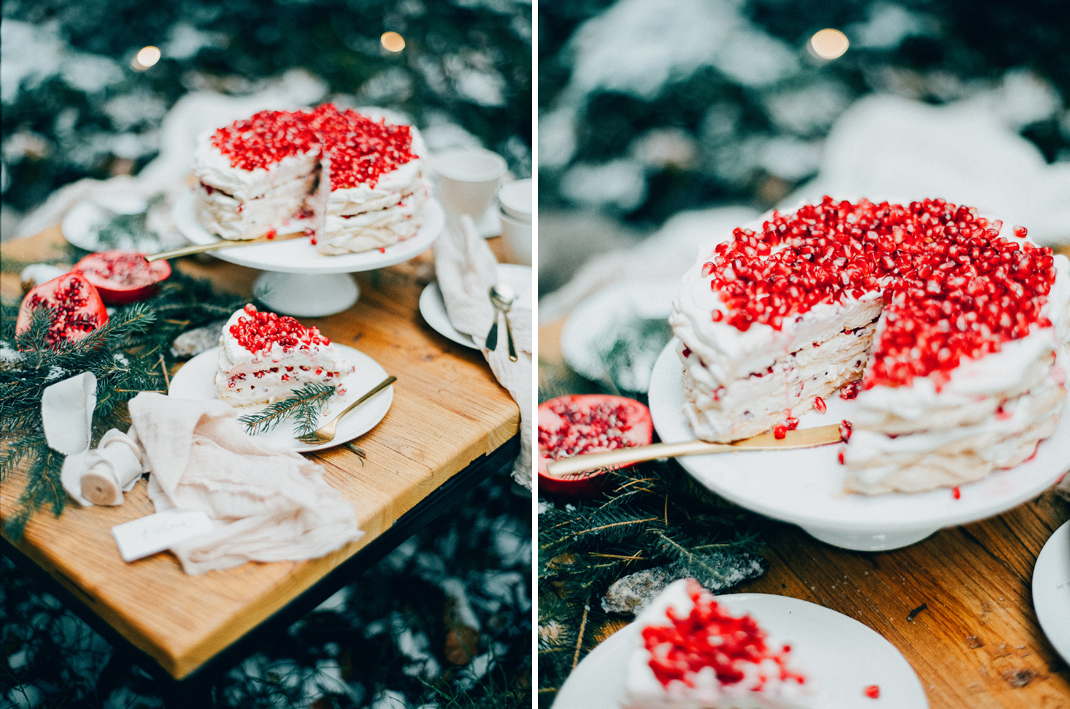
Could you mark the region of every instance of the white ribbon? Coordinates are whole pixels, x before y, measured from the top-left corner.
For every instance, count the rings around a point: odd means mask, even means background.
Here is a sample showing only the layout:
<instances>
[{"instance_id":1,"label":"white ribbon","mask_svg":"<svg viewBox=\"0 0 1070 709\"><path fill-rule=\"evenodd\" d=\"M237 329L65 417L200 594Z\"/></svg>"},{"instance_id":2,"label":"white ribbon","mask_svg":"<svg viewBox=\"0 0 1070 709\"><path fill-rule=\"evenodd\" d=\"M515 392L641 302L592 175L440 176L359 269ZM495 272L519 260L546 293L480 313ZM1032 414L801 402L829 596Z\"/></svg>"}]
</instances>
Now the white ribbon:
<instances>
[{"instance_id":1,"label":"white ribbon","mask_svg":"<svg viewBox=\"0 0 1070 709\"><path fill-rule=\"evenodd\" d=\"M66 456L61 472L61 482L67 493L82 506L101 505L122 505L124 492L131 490L145 470L136 438L112 429L105 434L96 450L88 450L91 442L93 414L96 402L96 377L90 372L85 372L47 387L42 394L42 420L47 443L54 450Z\"/></svg>"}]
</instances>

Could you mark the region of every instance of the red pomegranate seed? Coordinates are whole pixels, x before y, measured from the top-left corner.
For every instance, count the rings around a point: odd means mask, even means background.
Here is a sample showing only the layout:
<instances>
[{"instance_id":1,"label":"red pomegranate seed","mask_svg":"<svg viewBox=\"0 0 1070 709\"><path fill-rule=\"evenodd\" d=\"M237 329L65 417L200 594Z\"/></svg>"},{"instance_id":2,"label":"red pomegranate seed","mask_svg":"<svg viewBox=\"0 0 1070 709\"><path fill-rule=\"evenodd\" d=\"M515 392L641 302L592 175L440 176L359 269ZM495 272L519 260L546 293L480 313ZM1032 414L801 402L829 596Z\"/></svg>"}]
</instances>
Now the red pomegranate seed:
<instances>
[{"instance_id":1,"label":"red pomegranate seed","mask_svg":"<svg viewBox=\"0 0 1070 709\"><path fill-rule=\"evenodd\" d=\"M880 690L878 685L870 685L865 688L864 692L866 697L873 699L879 698L880 694Z\"/></svg>"},{"instance_id":2,"label":"red pomegranate seed","mask_svg":"<svg viewBox=\"0 0 1070 709\"><path fill-rule=\"evenodd\" d=\"M856 398L859 392L859 384L856 382L850 382L850 383L843 385L840 389L839 395L841 399L848 400Z\"/></svg>"},{"instance_id":3,"label":"red pomegranate seed","mask_svg":"<svg viewBox=\"0 0 1070 709\"><path fill-rule=\"evenodd\" d=\"M828 407L822 397L816 397L814 402L814 406L817 411L821 413L825 413Z\"/></svg>"},{"instance_id":4,"label":"red pomegranate seed","mask_svg":"<svg viewBox=\"0 0 1070 709\"><path fill-rule=\"evenodd\" d=\"M269 240L273 240L277 235L277 233L275 229L271 229L265 234L265 238Z\"/></svg>"},{"instance_id":5,"label":"red pomegranate seed","mask_svg":"<svg viewBox=\"0 0 1070 709\"><path fill-rule=\"evenodd\" d=\"M842 420L839 426L839 430L841 441L845 443L849 441L853 431L852 424L847 420Z\"/></svg>"},{"instance_id":6,"label":"red pomegranate seed","mask_svg":"<svg viewBox=\"0 0 1070 709\"><path fill-rule=\"evenodd\" d=\"M844 451L841 449L838 453L837 457L838 463L842 465L845 464L844 461Z\"/></svg>"},{"instance_id":7,"label":"red pomegranate seed","mask_svg":"<svg viewBox=\"0 0 1070 709\"><path fill-rule=\"evenodd\" d=\"M954 500L957 500L961 498L961 492L960 488L958 486L954 487L952 491Z\"/></svg>"},{"instance_id":8,"label":"red pomegranate seed","mask_svg":"<svg viewBox=\"0 0 1070 709\"><path fill-rule=\"evenodd\" d=\"M779 440L779 439L783 439L786 437L786 433L788 429L783 425L779 425L774 428L774 437Z\"/></svg>"}]
</instances>

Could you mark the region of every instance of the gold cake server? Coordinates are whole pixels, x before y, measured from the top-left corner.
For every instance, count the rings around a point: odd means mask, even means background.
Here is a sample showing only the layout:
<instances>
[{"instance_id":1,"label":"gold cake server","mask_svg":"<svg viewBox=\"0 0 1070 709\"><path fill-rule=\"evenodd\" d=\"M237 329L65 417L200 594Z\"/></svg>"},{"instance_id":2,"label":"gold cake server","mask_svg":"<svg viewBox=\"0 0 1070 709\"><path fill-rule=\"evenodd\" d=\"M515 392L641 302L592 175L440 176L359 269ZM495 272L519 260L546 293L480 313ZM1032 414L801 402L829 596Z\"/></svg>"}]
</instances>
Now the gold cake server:
<instances>
[{"instance_id":1,"label":"gold cake server","mask_svg":"<svg viewBox=\"0 0 1070 709\"><path fill-rule=\"evenodd\" d=\"M204 245L193 245L149 255L145 257L148 262L159 260L167 260L209 251L268 243L275 243L300 238L308 238L302 231L288 234L278 234L270 239L265 237L249 240L222 240Z\"/></svg>"},{"instance_id":2,"label":"gold cake server","mask_svg":"<svg viewBox=\"0 0 1070 709\"><path fill-rule=\"evenodd\" d=\"M772 431L729 444L711 443L699 440L676 443L662 443L617 449L580 455L547 463L547 473L552 476L562 476L607 467L623 465L662 458L751 450L778 450L814 447L835 443L841 441L839 424L832 424L817 427L787 431L784 439L777 439Z\"/></svg>"}]
</instances>

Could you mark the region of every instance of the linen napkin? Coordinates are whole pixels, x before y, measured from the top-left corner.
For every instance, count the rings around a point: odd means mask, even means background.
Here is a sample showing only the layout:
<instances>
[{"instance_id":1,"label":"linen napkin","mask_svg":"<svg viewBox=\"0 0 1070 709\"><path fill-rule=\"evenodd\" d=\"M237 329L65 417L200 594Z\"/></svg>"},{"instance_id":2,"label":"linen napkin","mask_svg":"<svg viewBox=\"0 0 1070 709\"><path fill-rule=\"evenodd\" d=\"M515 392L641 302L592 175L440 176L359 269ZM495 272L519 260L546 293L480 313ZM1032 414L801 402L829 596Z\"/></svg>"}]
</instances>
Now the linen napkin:
<instances>
[{"instance_id":1,"label":"linen napkin","mask_svg":"<svg viewBox=\"0 0 1070 709\"><path fill-rule=\"evenodd\" d=\"M236 566L248 561L305 560L322 556L362 537L352 508L322 479L323 469L293 451L276 449L248 435L236 419L236 411L218 400L182 400L144 391L129 402L130 417L150 472L148 494L158 513L173 508L203 510L218 525L212 530L172 547L187 574L195 574Z\"/></svg>"},{"instance_id":2,"label":"linen napkin","mask_svg":"<svg viewBox=\"0 0 1070 709\"><path fill-rule=\"evenodd\" d=\"M492 352L483 345L497 314L489 298L489 288L497 282L497 262L485 240L480 237L471 218L465 214L448 222L446 233L441 236L434 247L436 275L451 324L459 331L472 337L479 346L500 384L507 389L519 406L521 419L521 450L514 466L513 477L519 483L531 489L532 431L531 413L532 397L532 316L529 310L511 310L509 316L518 357L516 362L509 361L504 322L499 322L498 347Z\"/></svg>"}]
</instances>

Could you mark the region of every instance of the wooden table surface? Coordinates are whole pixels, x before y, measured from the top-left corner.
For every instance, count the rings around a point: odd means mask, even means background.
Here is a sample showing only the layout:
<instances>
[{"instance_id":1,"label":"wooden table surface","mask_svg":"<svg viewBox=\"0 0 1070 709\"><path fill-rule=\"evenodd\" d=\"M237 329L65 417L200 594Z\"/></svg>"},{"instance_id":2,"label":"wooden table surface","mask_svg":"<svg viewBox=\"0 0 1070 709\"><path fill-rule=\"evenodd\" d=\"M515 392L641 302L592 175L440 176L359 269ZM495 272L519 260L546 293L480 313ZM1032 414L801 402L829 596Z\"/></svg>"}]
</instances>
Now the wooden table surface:
<instances>
[{"instance_id":1,"label":"wooden table surface","mask_svg":"<svg viewBox=\"0 0 1070 709\"><path fill-rule=\"evenodd\" d=\"M1070 517L1070 504L1049 490L1034 500L1001 515L977 523L946 529L915 545L892 551L871 553L842 550L817 541L792 524L775 523L770 526L765 554L771 565L766 575L736 588L735 592L769 593L803 599L843 613L880 633L901 652L919 676L932 709L1065 709L1070 707L1070 668L1052 649L1038 624L1031 597L1031 577L1037 555L1051 534ZM559 364L561 321L539 330L539 359ZM623 622L602 629L602 640L624 626ZM928 607L909 620L910 612L924 604Z\"/></svg>"},{"instance_id":2,"label":"wooden table surface","mask_svg":"<svg viewBox=\"0 0 1070 709\"><path fill-rule=\"evenodd\" d=\"M301 318L305 324L318 326L331 340L360 349L398 377L392 407L381 423L357 441L368 457L364 462L343 446L308 455L327 470L325 480L354 506L363 538L323 558L302 562L255 563L194 577L183 573L174 555L164 553L128 564L121 560L110 530L112 526L154 513L142 480L119 507L80 508L72 502L58 519L44 510L33 517L17 547L135 645L149 654L173 677L181 679L278 610L391 526L398 518L475 459L498 448L519 431L519 407L493 377L481 353L455 345L430 329L418 313L418 296L432 272L430 251L407 263L357 276L363 293L359 302L346 312L325 318ZM248 294L259 272L220 261L198 264L186 259L177 266L187 273L207 278L228 291ZM42 258L63 241L57 227L32 238L3 244L3 257L29 261ZM15 476L0 491L0 517L10 516L24 481ZM0 288L7 297L19 296L18 277L4 275Z\"/></svg>"}]
</instances>

